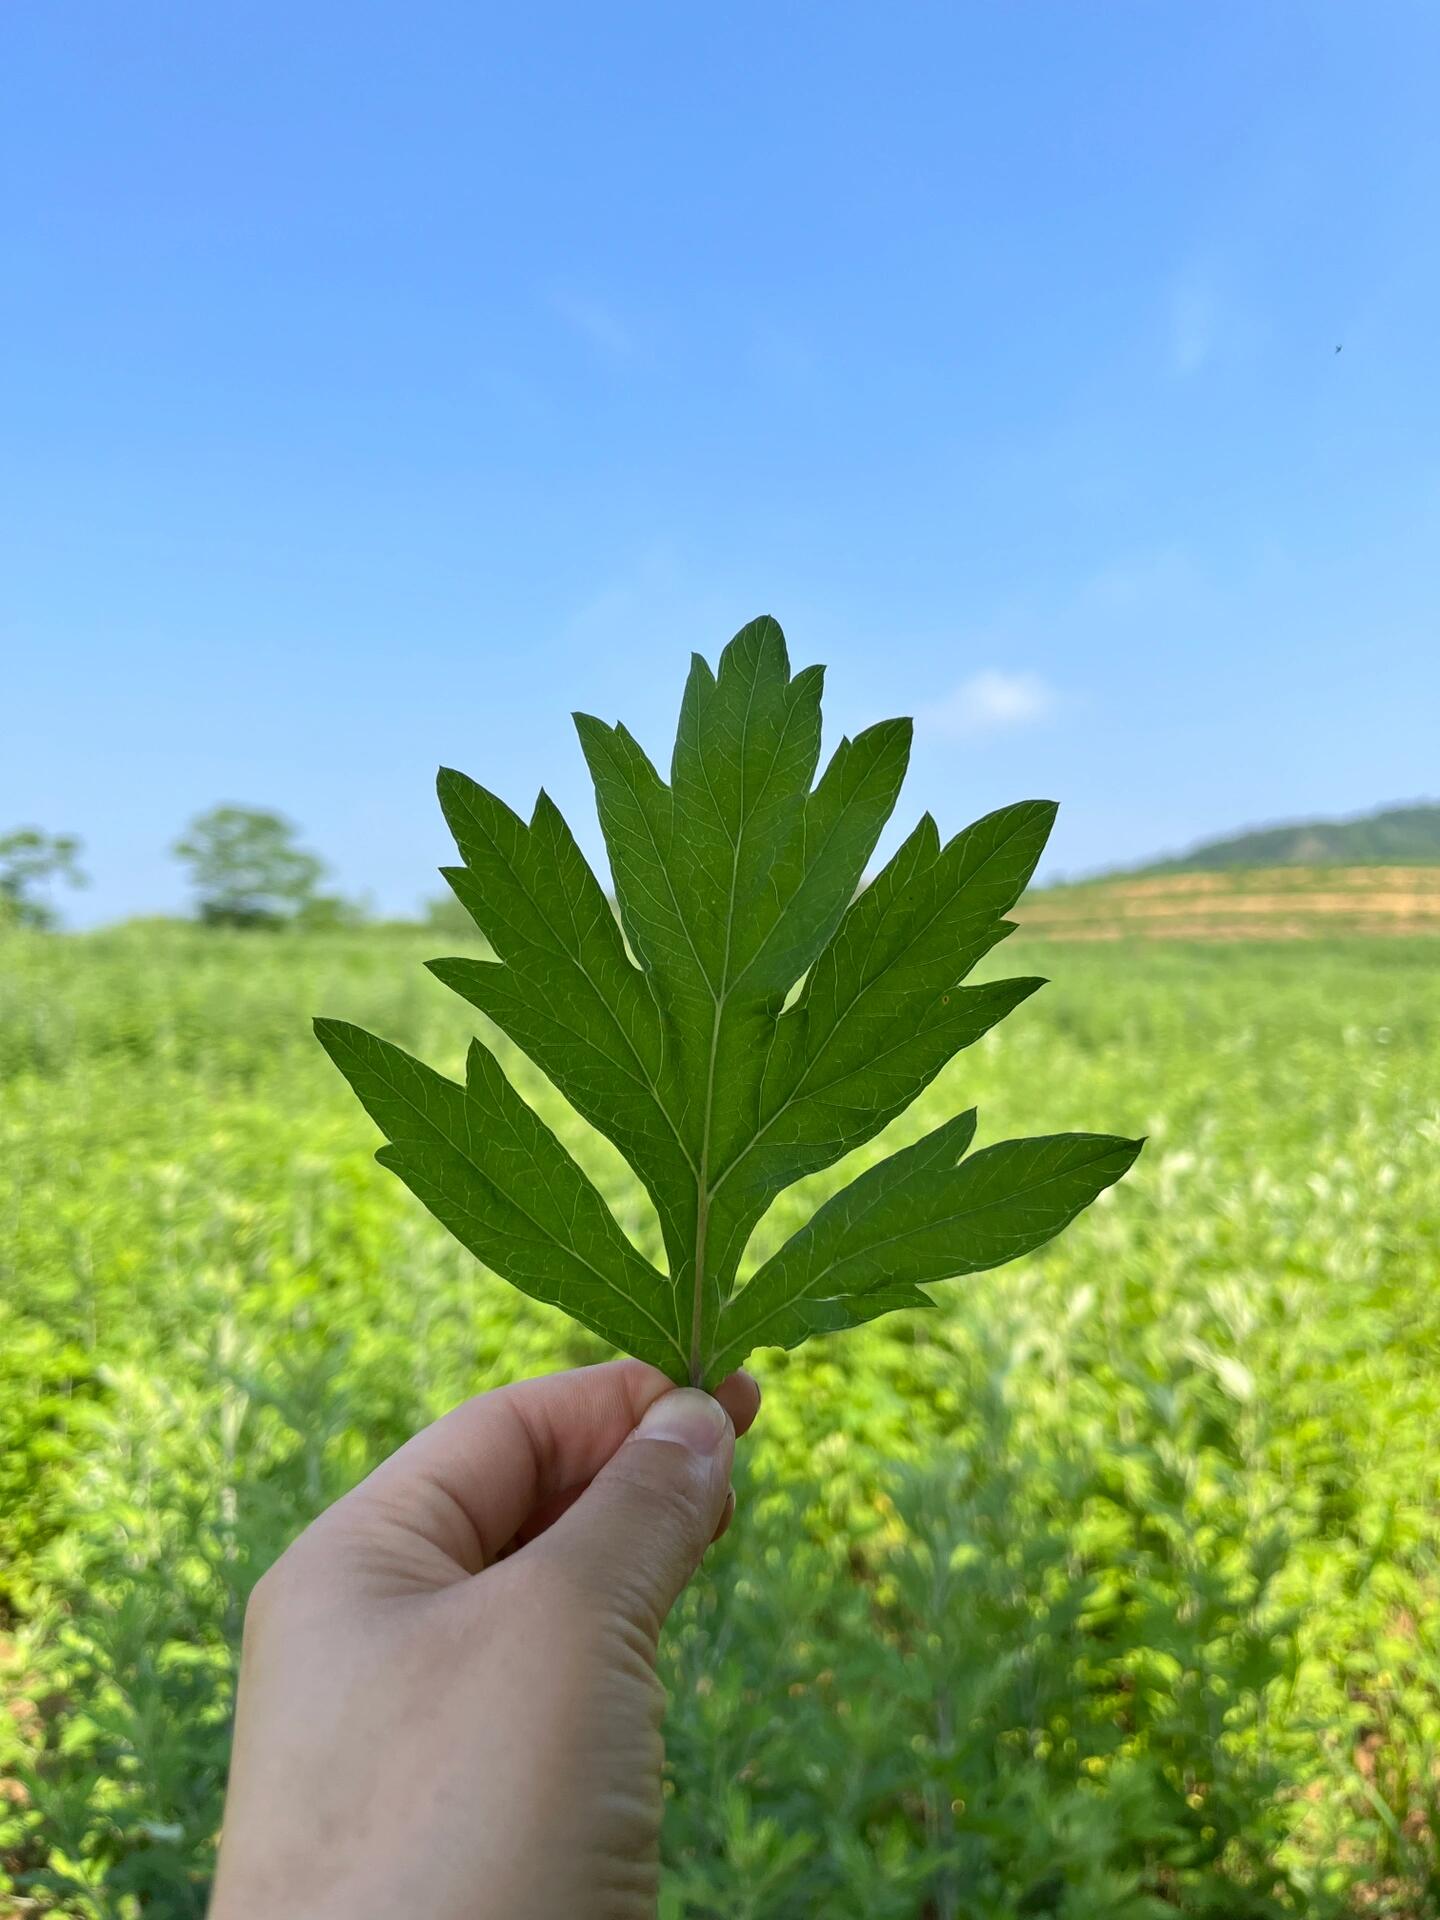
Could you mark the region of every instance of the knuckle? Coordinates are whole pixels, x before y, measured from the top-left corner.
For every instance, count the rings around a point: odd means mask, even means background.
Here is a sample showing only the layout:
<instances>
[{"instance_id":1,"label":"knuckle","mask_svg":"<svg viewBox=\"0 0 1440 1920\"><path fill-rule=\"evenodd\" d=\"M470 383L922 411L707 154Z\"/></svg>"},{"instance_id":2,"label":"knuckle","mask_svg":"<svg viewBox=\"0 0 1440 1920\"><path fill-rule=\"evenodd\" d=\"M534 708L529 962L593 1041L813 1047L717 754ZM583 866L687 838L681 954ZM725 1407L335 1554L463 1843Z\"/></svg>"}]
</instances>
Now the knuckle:
<instances>
[{"instance_id":1,"label":"knuckle","mask_svg":"<svg viewBox=\"0 0 1440 1920\"><path fill-rule=\"evenodd\" d=\"M266 1626L280 1608L285 1577L282 1569L284 1561L277 1561L266 1570L252 1588L245 1606L244 1625L246 1636L251 1637Z\"/></svg>"},{"instance_id":2,"label":"knuckle","mask_svg":"<svg viewBox=\"0 0 1440 1920\"><path fill-rule=\"evenodd\" d=\"M252 1588L245 1609L246 1633L263 1629L272 1621L291 1612L309 1585L309 1579L301 1551L304 1535L265 1570Z\"/></svg>"},{"instance_id":3,"label":"knuckle","mask_svg":"<svg viewBox=\"0 0 1440 1920\"><path fill-rule=\"evenodd\" d=\"M608 1651L613 1671L625 1676L634 1691L632 1697L643 1700L646 1719L658 1748L665 1705L665 1692L654 1667L663 1619L649 1594L641 1590L621 1598L629 1601L610 1615L607 1623Z\"/></svg>"},{"instance_id":4,"label":"knuckle","mask_svg":"<svg viewBox=\"0 0 1440 1920\"><path fill-rule=\"evenodd\" d=\"M682 1449L665 1443L637 1443L634 1448L621 1449L608 1470L627 1503L638 1509L645 1519L686 1541L702 1536L705 1528L705 1491L692 1458Z\"/></svg>"},{"instance_id":5,"label":"knuckle","mask_svg":"<svg viewBox=\"0 0 1440 1920\"><path fill-rule=\"evenodd\" d=\"M693 1480L677 1480L638 1473L621 1473L615 1477L622 1482L624 1504L633 1518L626 1531L631 1537L658 1540L675 1554L698 1558L708 1536L704 1510Z\"/></svg>"}]
</instances>

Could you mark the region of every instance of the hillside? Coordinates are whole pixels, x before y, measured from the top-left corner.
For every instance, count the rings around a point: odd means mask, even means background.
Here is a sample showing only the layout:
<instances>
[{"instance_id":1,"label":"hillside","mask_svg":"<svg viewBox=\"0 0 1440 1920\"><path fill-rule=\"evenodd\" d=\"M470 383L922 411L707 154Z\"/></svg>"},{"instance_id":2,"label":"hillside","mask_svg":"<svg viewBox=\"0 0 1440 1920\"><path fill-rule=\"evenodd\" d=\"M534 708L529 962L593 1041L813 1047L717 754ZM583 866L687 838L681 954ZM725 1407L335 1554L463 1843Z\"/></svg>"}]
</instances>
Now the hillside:
<instances>
[{"instance_id":1,"label":"hillside","mask_svg":"<svg viewBox=\"0 0 1440 1920\"><path fill-rule=\"evenodd\" d=\"M1140 870L1147 874L1201 872L1293 866L1331 868L1440 865L1440 803L1416 803L1341 819L1304 821L1251 830L1206 842L1182 854L1158 860Z\"/></svg>"},{"instance_id":2,"label":"hillside","mask_svg":"<svg viewBox=\"0 0 1440 1920\"><path fill-rule=\"evenodd\" d=\"M1028 932L1063 939L1291 939L1343 934L1362 936L1440 935L1440 804L1419 803L1342 819L1305 821L1252 830L1202 843L1186 853L1083 882L1040 889L1027 895L1014 916Z\"/></svg>"},{"instance_id":3,"label":"hillside","mask_svg":"<svg viewBox=\"0 0 1440 1920\"><path fill-rule=\"evenodd\" d=\"M1013 915L1024 931L1059 939L1104 940L1124 938L1230 940L1317 938L1336 935L1379 936L1440 935L1440 863L1431 865L1239 868L1212 872L1155 870L1029 893Z\"/></svg>"}]
</instances>

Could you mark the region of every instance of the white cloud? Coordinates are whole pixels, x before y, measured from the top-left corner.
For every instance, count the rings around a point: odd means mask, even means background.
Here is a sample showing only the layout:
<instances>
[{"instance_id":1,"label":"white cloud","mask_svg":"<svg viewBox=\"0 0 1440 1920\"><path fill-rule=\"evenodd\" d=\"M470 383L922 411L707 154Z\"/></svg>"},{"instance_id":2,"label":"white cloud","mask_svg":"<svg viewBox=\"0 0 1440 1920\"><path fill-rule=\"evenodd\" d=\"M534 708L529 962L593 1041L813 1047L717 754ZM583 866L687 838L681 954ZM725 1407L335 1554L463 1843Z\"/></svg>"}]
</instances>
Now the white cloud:
<instances>
[{"instance_id":1,"label":"white cloud","mask_svg":"<svg viewBox=\"0 0 1440 1920\"><path fill-rule=\"evenodd\" d=\"M955 739L1012 731L1039 723L1052 715L1059 701L1056 692L1043 678L1032 672L1011 673L988 668L969 677L940 700L923 709L917 717L920 728L936 736Z\"/></svg>"}]
</instances>

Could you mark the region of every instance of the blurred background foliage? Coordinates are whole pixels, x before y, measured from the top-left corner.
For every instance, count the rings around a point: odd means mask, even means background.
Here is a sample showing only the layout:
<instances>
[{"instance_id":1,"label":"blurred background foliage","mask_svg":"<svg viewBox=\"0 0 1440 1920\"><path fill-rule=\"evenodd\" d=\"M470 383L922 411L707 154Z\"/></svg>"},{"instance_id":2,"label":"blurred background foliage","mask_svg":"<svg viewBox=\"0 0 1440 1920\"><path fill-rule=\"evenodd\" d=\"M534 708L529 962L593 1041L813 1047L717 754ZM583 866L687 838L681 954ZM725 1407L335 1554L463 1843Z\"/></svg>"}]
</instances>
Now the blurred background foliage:
<instances>
[{"instance_id":1,"label":"blurred background foliage","mask_svg":"<svg viewBox=\"0 0 1440 1920\"><path fill-rule=\"evenodd\" d=\"M1010 1270L936 1290L939 1308L756 1362L767 1399L744 1460L739 1518L672 1620L662 1657L671 1696L664 1920L886 1920L1422 1915L1440 1912L1440 974L1426 941L1048 946L1032 938L995 959L1055 983L957 1065L866 1159L974 1100L984 1139L1082 1124L1151 1135L1137 1172L1050 1249ZM220 1812L235 1648L249 1585L306 1520L423 1421L480 1387L597 1356L590 1338L483 1273L371 1159L372 1132L307 1032L312 1011L360 1020L447 1069L459 1065L471 1022L419 962L454 941L412 928L270 934L154 923L66 939L11 930L0 948L0 1912L110 1920L202 1914ZM507 1050L506 1063L564 1135L643 1248L659 1252L649 1207L623 1165ZM756 1239L762 1253L854 1164L783 1197Z\"/></svg>"}]
</instances>

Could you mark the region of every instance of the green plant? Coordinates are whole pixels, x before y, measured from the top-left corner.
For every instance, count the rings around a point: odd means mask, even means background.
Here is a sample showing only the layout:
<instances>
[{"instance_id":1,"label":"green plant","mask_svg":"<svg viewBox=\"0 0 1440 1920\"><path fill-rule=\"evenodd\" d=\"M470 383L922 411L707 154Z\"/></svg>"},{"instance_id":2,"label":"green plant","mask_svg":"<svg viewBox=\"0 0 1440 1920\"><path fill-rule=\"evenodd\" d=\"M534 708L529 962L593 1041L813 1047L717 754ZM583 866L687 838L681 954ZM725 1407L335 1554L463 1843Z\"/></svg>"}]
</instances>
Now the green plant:
<instances>
[{"instance_id":1,"label":"green plant","mask_svg":"<svg viewBox=\"0 0 1440 1920\"><path fill-rule=\"evenodd\" d=\"M1269 1898L1293 1920L1434 1920L1440 1733L1440 1185L1440 974L1433 940L1039 944L1023 929L986 967L1055 975L1053 987L963 1055L862 1159L915 1139L972 1100L1007 1135L1113 1113L1119 1131L1152 1132L1148 1178L1120 1185L1056 1242L976 1288L940 1289L937 1306L761 1359L765 1412L742 1460L739 1517L674 1616L660 1658L668 1695L665 1920L1115 1919L1235 1920ZM82 1920L185 1920L203 1907L218 1822L226 1717L248 1585L313 1515L423 1424L477 1389L599 1356L601 1343L560 1313L491 1281L358 1141L351 1094L311 1042L305 1010L322 1004L454 1072L464 1060L453 998L421 967L434 935L402 928L278 939L159 921L58 938L16 930L0 955L0 1913ZM649 1258L664 1258L657 1224L634 1175L500 1035L501 1059ZM757 1259L781 1245L854 1169L832 1167L782 1195L755 1235Z\"/></svg>"},{"instance_id":2,"label":"green plant","mask_svg":"<svg viewBox=\"0 0 1440 1920\"><path fill-rule=\"evenodd\" d=\"M0 836L0 929L6 924L41 929L55 925L55 910L39 892L55 881L64 880L74 888L89 884L78 863L82 843L73 835L50 835L36 828L20 828Z\"/></svg>"},{"instance_id":3,"label":"green plant","mask_svg":"<svg viewBox=\"0 0 1440 1920\"><path fill-rule=\"evenodd\" d=\"M316 893L326 867L319 857L297 846L295 826L277 813L233 805L220 805L195 818L174 848L175 855L189 867L201 919L208 924L241 927L275 926L307 914L323 916L332 905Z\"/></svg>"},{"instance_id":4,"label":"green plant","mask_svg":"<svg viewBox=\"0 0 1440 1920\"><path fill-rule=\"evenodd\" d=\"M432 970L503 1030L631 1164L657 1209L670 1270L663 1275L638 1253L583 1172L477 1039L462 1087L361 1028L317 1020L317 1035L389 1140L378 1156L462 1243L503 1277L681 1380L714 1385L760 1345L785 1348L900 1308L932 1306L925 1284L994 1267L1043 1245L1130 1166L1141 1143L1103 1135L1068 1134L1002 1142L966 1158L977 1116L966 1111L856 1178L737 1289L749 1236L782 1190L867 1143L920 1095L941 1069L1043 983L1033 978L960 985L1000 938L1048 837L1055 807L1031 801L996 811L943 845L927 815L871 884L857 893L909 760L910 722L886 721L842 742L816 786L823 668L792 675L779 625L761 618L726 646L717 675L694 657L668 787L626 729L577 715L612 867L620 924L558 811L542 790L529 825L464 775L442 771L439 795L465 864L446 875L498 958L437 960Z\"/></svg>"}]
</instances>

